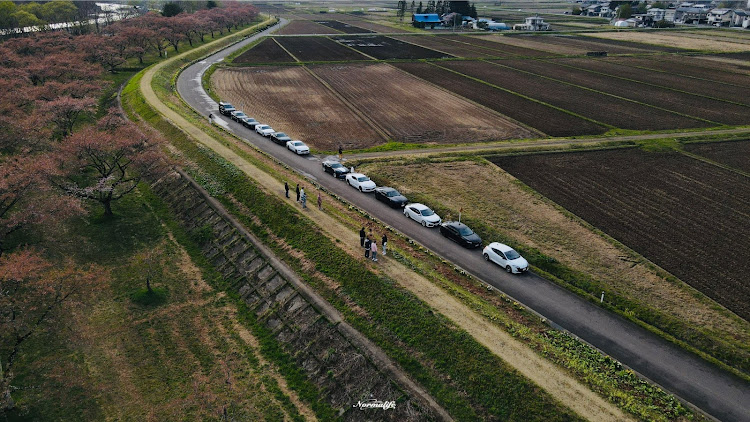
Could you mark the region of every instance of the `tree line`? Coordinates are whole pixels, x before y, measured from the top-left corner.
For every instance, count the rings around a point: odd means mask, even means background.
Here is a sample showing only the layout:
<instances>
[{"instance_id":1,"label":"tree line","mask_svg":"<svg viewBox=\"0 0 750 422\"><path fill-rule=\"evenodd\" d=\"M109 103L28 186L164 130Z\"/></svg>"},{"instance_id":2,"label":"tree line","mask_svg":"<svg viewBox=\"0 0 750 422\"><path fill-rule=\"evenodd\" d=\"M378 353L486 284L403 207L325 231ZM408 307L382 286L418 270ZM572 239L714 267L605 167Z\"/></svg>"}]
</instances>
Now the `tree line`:
<instances>
[{"instance_id":1,"label":"tree line","mask_svg":"<svg viewBox=\"0 0 750 422\"><path fill-rule=\"evenodd\" d=\"M169 46L178 51L179 46L229 31L257 19L258 13L254 6L226 1L222 6L167 17L155 12L112 24L84 35L63 31L39 32L10 37L0 42L0 139L0 414L13 407L14 375L23 345L57 315L62 304L73 303L80 294L88 292L102 282L101 268L51 258L54 252L39 245L53 245L56 239L38 241L71 218L88 213L87 203L99 204L105 219L113 214L113 203L134 191L143 177L157 177L173 165L163 151L165 140L156 132L131 122L116 108L109 110L99 104L109 84L107 75L132 58L142 62L148 52L162 56ZM29 244L29 239L37 239L36 244Z\"/></svg>"}]
</instances>

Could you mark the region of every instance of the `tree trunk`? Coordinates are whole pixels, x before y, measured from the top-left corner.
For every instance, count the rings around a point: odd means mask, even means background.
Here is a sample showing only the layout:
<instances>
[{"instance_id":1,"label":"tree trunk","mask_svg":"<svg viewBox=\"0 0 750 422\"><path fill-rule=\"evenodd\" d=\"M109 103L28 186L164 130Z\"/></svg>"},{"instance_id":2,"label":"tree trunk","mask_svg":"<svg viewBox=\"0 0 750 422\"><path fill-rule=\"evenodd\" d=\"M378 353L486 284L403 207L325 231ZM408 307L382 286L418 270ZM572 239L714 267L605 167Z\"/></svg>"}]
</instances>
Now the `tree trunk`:
<instances>
[{"instance_id":1,"label":"tree trunk","mask_svg":"<svg viewBox=\"0 0 750 422\"><path fill-rule=\"evenodd\" d=\"M111 206L111 202L110 200L106 200L102 202L103 205L105 210L104 215L107 216L112 216L113 214Z\"/></svg>"},{"instance_id":2,"label":"tree trunk","mask_svg":"<svg viewBox=\"0 0 750 422\"><path fill-rule=\"evenodd\" d=\"M150 277L148 274L146 278L147 289L150 294L152 291L152 289L150 283Z\"/></svg>"}]
</instances>

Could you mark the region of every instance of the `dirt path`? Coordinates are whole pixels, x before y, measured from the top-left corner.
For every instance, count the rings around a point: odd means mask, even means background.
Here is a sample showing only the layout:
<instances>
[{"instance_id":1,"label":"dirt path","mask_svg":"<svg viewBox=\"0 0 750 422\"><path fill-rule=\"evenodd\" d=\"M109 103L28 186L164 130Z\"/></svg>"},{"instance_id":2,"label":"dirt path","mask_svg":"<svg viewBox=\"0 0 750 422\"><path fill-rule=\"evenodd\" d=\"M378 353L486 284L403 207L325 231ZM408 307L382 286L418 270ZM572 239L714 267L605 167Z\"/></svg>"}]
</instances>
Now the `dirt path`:
<instances>
[{"instance_id":1,"label":"dirt path","mask_svg":"<svg viewBox=\"0 0 750 422\"><path fill-rule=\"evenodd\" d=\"M537 355L523 344L495 326L425 278L413 272L399 263L385 258L379 266L384 272L438 311L467 331L490 350L557 399L585 418L592 421L620 421L632 419L616 407L567 374L565 370L557 367ZM283 185L276 179L248 162L232 150L211 137L161 102L151 87L152 76L169 61L165 61L149 69L142 78L140 88L145 99L152 107L195 140L210 148L236 166L268 192L283 197ZM359 238L357 233L326 213L317 209L313 199L304 213L332 237L337 238L349 249L359 249ZM328 204L334 199L325 197L324 202ZM310 190L309 198L313 198L315 194Z\"/></svg>"}]
</instances>

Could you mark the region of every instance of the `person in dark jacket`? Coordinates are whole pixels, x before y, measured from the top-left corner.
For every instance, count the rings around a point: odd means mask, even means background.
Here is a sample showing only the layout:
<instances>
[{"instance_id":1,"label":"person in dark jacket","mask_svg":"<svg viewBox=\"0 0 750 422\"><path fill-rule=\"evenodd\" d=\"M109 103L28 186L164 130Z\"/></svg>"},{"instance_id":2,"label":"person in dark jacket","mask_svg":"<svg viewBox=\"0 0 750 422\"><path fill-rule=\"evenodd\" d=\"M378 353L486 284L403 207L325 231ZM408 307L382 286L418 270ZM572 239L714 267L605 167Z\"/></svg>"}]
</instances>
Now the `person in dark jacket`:
<instances>
[{"instance_id":1,"label":"person in dark jacket","mask_svg":"<svg viewBox=\"0 0 750 422\"><path fill-rule=\"evenodd\" d=\"M365 227L363 226L359 233L360 237L360 243L361 247L364 247L365 237L366 236Z\"/></svg>"},{"instance_id":2,"label":"person in dark jacket","mask_svg":"<svg viewBox=\"0 0 750 422\"><path fill-rule=\"evenodd\" d=\"M300 200L300 190L299 183L297 183L296 188L296 201L299 202Z\"/></svg>"},{"instance_id":3,"label":"person in dark jacket","mask_svg":"<svg viewBox=\"0 0 750 422\"><path fill-rule=\"evenodd\" d=\"M288 182L285 181L284 185L285 189L285 192L286 198L289 198L289 187Z\"/></svg>"},{"instance_id":4,"label":"person in dark jacket","mask_svg":"<svg viewBox=\"0 0 750 422\"><path fill-rule=\"evenodd\" d=\"M365 253L365 257L366 259L370 257L370 254L371 242L369 238L365 238L364 247Z\"/></svg>"},{"instance_id":5,"label":"person in dark jacket","mask_svg":"<svg viewBox=\"0 0 750 422\"><path fill-rule=\"evenodd\" d=\"M387 240L387 235L384 233L382 237L382 255L385 256L386 256L386 247L388 239Z\"/></svg>"}]
</instances>

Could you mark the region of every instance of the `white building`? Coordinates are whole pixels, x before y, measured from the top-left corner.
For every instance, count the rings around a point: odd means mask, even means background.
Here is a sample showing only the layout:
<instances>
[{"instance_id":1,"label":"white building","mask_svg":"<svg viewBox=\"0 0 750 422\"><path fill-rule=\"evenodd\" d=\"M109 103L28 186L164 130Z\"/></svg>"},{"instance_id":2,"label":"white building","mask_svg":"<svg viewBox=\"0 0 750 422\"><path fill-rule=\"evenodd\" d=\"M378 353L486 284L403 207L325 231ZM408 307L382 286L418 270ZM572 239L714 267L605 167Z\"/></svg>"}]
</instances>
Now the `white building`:
<instances>
[{"instance_id":1,"label":"white building","mask_svg":"<svg viewBox=\"0 0 750 422\"><path fill-rule=\"evenodd\" d=\"M550 29L550 24L544 22L542 17L536 16L525 18L525 23L521 24L517 24L513 25L513 30L532 31L545 31Z\"/></svg>"},{"instance_id":2,"label":"white building","mask_svg":"<svg viewBox=\"0 0 750 422\"><path fill-rule=\"evenodd\" d=\"M709 25L720 26L730 26L733 20L734 16L734 11L730 9L718 8L710 10L707 15L707 22Z\"/></svg>"}]
</instances>

